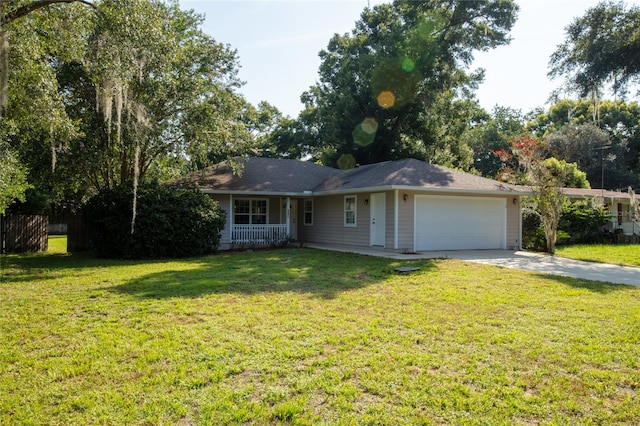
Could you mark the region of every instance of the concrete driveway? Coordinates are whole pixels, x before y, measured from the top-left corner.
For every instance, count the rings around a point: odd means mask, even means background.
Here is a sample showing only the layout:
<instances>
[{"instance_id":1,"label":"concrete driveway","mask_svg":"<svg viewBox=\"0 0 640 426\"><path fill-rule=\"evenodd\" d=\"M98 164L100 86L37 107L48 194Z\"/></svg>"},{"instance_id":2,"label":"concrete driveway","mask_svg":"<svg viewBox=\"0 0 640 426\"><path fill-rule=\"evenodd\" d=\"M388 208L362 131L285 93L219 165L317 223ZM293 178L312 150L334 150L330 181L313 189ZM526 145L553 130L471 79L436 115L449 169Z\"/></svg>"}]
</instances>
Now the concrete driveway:
<instances>
[{"instance_id":1,"label":"concrete driveway","mask_svg":"<svg viewBox=\"0 0 640 426\"><path fill-rule=\"evenodd\" d=\"M597 281L640 286L640 268L629 267L616 265L581 261L542 254L522 251L505 251L482 250L476 251L449 252L449 257L473 262L542 273Z\"/></svg>"},{"instance_id":2,"label":"concrete driveway","mask_svg":"<svg viewBox=\"0 0 640 426\"><path fill-rule=\"evenodd\" d=\"M472 262L535 272L597 281L640 286L640 268L629 267L607 264L581 261L542 254L523 251L489 250L445 251L404 254L378 248L368 248L315 244L307 244L308 247L336 251L350 252L374 256L403 260L439 258L452 258Z\"/></svg>"}]
</instances>

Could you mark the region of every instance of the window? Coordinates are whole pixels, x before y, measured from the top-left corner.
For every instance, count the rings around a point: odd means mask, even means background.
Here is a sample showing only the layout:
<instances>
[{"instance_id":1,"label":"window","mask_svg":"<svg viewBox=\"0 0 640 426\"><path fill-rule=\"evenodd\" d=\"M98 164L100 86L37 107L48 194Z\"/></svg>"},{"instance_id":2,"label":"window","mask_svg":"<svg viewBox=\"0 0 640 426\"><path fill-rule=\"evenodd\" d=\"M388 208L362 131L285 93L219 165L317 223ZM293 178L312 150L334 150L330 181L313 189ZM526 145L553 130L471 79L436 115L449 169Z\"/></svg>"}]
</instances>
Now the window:
<instances>
[{"instance_id":1,"label":"window","mask_svg":"<svg viewBox=\"0 0 640 426\"><path fill-rule=\"evenodd\" d=\"M267 224L267 199L236 199L234 202L234 224Z\"/></svg>"},{"instance_id":2,"label":"window","mask_svg":"<svg viewBox=\"0 0 640 426\"><path fill-rule=\"evenodd\" d=\"M357 196L345 196L344 201L344 227L356 227L356 222Z\"/></svg>"},{"instance_id":3,"label":"window","mask_svg":"<svg viewBox=\"0 0 640 426\"><path fill-rule=\"evenodd\" d=\"M308 199L304 200L304 225L313 225L313 200L311 199Z\"/></svg>"}]
</instances>

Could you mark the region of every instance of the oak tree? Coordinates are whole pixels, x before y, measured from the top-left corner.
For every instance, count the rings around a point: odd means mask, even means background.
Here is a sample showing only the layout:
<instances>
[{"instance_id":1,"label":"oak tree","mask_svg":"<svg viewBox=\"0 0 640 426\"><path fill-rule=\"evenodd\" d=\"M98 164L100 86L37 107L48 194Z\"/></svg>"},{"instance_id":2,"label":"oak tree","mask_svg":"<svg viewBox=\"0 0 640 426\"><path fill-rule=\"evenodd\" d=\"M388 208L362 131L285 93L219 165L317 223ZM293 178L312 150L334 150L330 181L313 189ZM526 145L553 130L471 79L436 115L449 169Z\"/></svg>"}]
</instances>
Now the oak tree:
<instances>
[{"instance_id":1,"label":"oak tree","mask_svg":"<svg viewBox=\"0 0 640 426\"><path fill-rule=\"evenodd\" d=\"M515 21L518 8L514 1L500 1L426 0L422 1L397 1L365 9L351 34L334 35L320 55L319 81L301 97L306 107L300 118L309 135L302 140L316 142L311 154L326 164L345 167L407 157L421 158L428 161L470 167L472 155L470 149L460 143L460 134L465 130L469 111L474 108L473 91L483 77L483 70L469 71L474 52L491 49L509 42L508 34Z\"/></svg>"},{"instance_id":2,"label":"oak tree","mask_svg":"<svg viewBox=\"0 0 640 426\"><path fill-rule=\"evenodd\" d=\"M587 10L584 16L575 18L565 29L566 39L557 48L550 58L550 76L555 77L565 76L566 80L566 89L571 92L575 92L582 96L600 92L603 87L608 85L617 93L624 93L629 84L639 81L640 75L640 38L638 34L638 22L640 22L640 7L636 5L627 8L623 2L603 1L596 6Z\"/></svg>"}]
</instances>

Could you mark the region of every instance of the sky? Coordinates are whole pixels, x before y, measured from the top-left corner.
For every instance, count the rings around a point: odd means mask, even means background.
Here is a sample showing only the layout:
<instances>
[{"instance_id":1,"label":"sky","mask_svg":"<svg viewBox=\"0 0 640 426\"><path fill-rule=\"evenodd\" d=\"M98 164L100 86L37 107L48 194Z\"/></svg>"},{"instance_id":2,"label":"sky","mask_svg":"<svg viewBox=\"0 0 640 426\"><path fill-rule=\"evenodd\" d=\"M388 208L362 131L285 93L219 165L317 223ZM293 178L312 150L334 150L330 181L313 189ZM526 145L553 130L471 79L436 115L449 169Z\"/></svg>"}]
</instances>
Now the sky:
<instances>
[{"instance_id":1,"label":"sky","mask_svg":"<svg viewBox=\"0 0 640 426\"><path fill-rule=\"evenodd\" d=\"M203 30L217 41L229 45L237 51L241 68L238 76L246 83L240 91L254 106L264 100L275 106L286 115L296 117L303 106L299 96L316 82L320 63L319 52L324 49L334 34L350 33L364 8L382 3L380 0L180 0L181 9L193 9L205 16ZM525 113L537 107L547 107L550 94L561 85L561 80L552 81L547 77L549 57L564 40L564 28L588 9L598 4L599 0L516 0L520 7L518 18L511 32L511 43L488 52L477 52L471 69L482 68L486 69L485 80L476 93L482 107L490 111L496 106L511 107ZM640 4L640 0L627 0L627 4Z\"/></svg>"}]
</instances>

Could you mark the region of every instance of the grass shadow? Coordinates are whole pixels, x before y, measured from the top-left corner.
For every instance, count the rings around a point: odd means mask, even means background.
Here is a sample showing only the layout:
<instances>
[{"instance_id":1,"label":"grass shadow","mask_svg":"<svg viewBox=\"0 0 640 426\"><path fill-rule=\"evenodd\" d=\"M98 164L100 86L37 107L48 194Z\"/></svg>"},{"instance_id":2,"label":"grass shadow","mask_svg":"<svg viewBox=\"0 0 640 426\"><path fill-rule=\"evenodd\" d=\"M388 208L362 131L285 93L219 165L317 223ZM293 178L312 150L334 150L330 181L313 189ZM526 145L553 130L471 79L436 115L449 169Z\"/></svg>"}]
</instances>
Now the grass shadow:
<instances>
[{"instance_id":1,"label":"grass shadow","mask_svg":"<svg viewBox=\"0 0 640 426\"><path fill-rule=\"evenodd\" d=\"M148 265L167 262L167 259L140 260L108 259L94 257L92 252L62 253L38 252L40 253L4 254L0 257L0 284L7 283L28 282L36 279L45 280L67 274L71 276L82 276L83 271L124 266Z\"/></svg>"},{"instance_id":2,"label":"grass shadow","mask_svg":"<svg viewBox=\"0 0 640 426\"><path fill-rule=\"evenodd\" d=\"M247 294L295 292L306 293L325 299L335 298L339 293L358 289L386 280L390 275L395 274L394 268L400 265L400 262L354 254L308 249L286 249L263 252L223 254L200 259L198 267L188 270L171 270L148 274L111 288L112 291L128 294L142 299L191 298L214 294L228 294L232 293ZM415 262L402 262L401 265L414 265L424 269L436 268L434 261L417 261Z\"/></svg>"},{"instance_id":3,"label":"grass shadow","mask_svg":"<svg viewBox=\"0 0 640 426\"><path fill-rule=\"evenodd\" d=\"M6 254L0 255L0 284L30 281L36 276L45 278L56 271L81 268L88 263L93 263L91 259L84 254L79 255L63 253L55 253L42 252L38 253Z\"/></svg>"},{"instance_id":4,"label":"grass shadow","mask_svg":"<svg viewBox=\"0 0 640 426\"><path fill-rule=\"evenodd\" d=\"M564 258L571 259L595 264L599 264L604 263L602 259L594 258L587 258L583 257L579 258L574 258L566 257ZM609 262L609 264L624 267L639 268L640 266L628 264L623 263L625 262L616 261Z\"/></svg>"},{"instance_id":5,"label":"grass shadow","mask_svg":"<svg viewBox=\"0 0 640 426\"><path fill-rule=\"evenodd\" d=\"M533 275L539 278L565 285L577 289L581 289L596 293L603 294L603 295L621 291L635 290L639 287L629 284L625 284L591 280L550 274L544 273L532 272Z\"/></svg>"}]
</instances>

